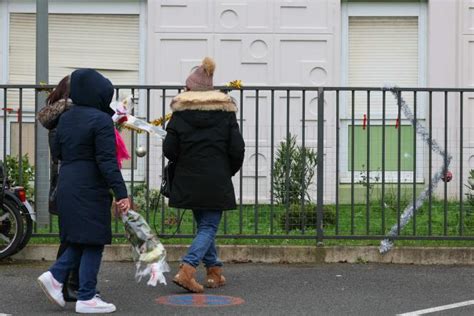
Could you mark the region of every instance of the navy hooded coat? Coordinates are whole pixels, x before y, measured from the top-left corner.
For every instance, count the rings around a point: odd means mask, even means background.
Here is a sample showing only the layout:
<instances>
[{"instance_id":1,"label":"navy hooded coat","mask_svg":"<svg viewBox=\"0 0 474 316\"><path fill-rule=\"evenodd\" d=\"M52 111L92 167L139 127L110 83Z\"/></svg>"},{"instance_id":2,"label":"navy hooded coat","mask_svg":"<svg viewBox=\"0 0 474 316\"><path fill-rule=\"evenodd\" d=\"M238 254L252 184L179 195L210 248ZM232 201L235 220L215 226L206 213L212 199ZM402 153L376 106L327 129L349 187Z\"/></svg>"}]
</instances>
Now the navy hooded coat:
<instances>
[{"instance_id":1,"label":"navy hooded coat","mask_svg":"<svg viewBox=\"0 0 474 316\"><path fill-rule=\"evenodd\" d=\"M102 245L111 243L111 207L112 197L109 190L112 189L117 200L127 198L127 190L118 165L116 156L114 127L110 115L113 111L109 107L113 94L113 87L110 81L94 70L90 69L80 69L71 74L71 98L74 106L61 116L57 128L57 133L52 151L54 156L61 161L59 175L57 201L60 218L60 232L61 242L76 243L90 245Z\"/></svg>"}]
</instances>

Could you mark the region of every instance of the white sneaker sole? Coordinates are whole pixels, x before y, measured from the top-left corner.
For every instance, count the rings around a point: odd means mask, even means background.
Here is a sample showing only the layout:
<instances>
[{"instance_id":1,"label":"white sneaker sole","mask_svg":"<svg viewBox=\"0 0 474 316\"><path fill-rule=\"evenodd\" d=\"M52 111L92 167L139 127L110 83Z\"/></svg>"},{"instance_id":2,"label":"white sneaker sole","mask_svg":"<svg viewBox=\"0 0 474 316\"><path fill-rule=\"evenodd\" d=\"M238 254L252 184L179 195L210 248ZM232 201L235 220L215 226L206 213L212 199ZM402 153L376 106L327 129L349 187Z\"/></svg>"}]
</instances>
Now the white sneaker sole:
<instances>
[{"instance_id":1,"label":"white sneaker sole","mask_svg":"<svg viewBox=\"0 0 474 316\"><path fill-rule=\"evenodd\" d=\"M116 311L116 307L114 306L105 308L89 307L81 307L79 310L76 306L75 312L76 310L76 313L85 314L95 314L108 313L112 313Z\"/></svg>"},{"instance_id":2,"label":"white sneaker sole","mask_svg":"<svg viewBox=\"0 0 474 316\"><path fill-rule=\"evenodd\" d=\"M51 302L52 303L59 306L63 308L65 307L65 302L64 305L59 301L52 296L51 295L48 290L46 286L40 278L38 278L37 281L39 285L47 297Z\"/></svg>"}]
</instances>

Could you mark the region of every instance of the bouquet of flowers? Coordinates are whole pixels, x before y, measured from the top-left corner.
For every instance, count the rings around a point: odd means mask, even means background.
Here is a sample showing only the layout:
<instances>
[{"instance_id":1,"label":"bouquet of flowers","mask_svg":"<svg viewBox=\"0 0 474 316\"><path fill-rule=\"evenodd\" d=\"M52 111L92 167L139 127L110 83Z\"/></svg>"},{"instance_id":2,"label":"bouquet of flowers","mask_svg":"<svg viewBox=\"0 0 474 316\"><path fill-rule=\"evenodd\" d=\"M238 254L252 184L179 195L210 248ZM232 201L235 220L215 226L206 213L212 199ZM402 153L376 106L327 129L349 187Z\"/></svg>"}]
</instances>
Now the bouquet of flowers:
<instances>
[{"instance_id":1,"label":"bouquet of flowers","mask_svg":"<svg viewBox=\"0 0 474 316\"><path fill-rule=\"evenodd\" d=\"M166 280L163 273L171 271L166 261L166 252L163 246L146 221L140 214L130 209L127 213L122 214L122 220L124 224L127 239L130 241L133 251L133 258L136 263L136 272L135 277L138 283L144 277L150 276L147 285L156 286L158 282L166 285ZM125 128L139 132L147 132L164 139L166 135L166 131L162 128L151 123L149 123L130 114L134 104L132 96L128 96L119 101L114 101L110 106L115 112L112 118L117 128L125 127ZM116 139L117 157L120 167L122 159L128 159L129 155L124 142L120 135L116 129Z\"/></svg>"},{"instance_id":2,"label":"bouquet of flowers","mask_svg":"<svg viewBox=\"0 0 474 316\"><path fill-rule=\"evenodd\" d=\"M130 114L130 113L134 106L133 98L131 95L124 98L120 101L114 101L110 106L116 113L112 116L113 121L120 127L125 127L125 128L139 132L146 132L164 139L166 135L166 131L161 127L146 121Z\"/></svg>"},{"instance_id":3,"label":"bouquet of flowers","mask_svg":"<svg viewBox=\"0 0 474 316\"><path fill-rule=\"evenodd\" d=\"M144 277L150 276L147 285L156 286L158 282L166 285L166 281L164 273L171 271L166 261L166 252L163 246L151 229L144 218L138 213L130 209L127 213L122 214L122 220L124 224L127 239L130 241L133 251L133 258L136 263L136 272L135 277L138 283Z\"/></svg>"}]
</instances>

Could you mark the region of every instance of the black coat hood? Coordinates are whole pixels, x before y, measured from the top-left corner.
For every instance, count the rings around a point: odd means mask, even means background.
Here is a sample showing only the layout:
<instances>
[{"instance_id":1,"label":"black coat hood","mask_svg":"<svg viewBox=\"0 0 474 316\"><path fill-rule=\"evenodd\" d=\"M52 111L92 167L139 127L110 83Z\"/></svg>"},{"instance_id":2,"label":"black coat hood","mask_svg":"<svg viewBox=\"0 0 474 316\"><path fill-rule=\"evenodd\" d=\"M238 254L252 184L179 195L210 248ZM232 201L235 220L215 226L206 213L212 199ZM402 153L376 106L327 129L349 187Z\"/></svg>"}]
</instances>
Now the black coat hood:
<instances>
[{"instance_id":1,"label":"black coat hood","mask_svg":"<svg viewBox=\"0 0 474 316\"><path fill-rule=\"evenodd\" d=\"M94 69L81 69L74 71L71 75L71 100L76 105L94 107L110 115L115 113L110 107L114 92L112 83L106 78Z\"/></svg>"}]
</instances>

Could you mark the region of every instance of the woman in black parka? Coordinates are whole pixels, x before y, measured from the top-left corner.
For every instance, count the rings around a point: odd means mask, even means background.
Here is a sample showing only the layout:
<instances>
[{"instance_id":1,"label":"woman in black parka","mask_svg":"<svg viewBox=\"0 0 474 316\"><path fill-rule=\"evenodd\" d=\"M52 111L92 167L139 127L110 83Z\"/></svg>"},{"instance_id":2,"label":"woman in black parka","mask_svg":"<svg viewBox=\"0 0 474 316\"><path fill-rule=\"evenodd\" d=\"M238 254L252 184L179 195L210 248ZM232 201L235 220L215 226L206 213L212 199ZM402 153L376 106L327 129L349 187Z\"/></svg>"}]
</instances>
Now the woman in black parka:
<instances>
[{"instance_id":1,"label":"woman in black parka","mask_svg":"<svg viewBox=\"0 0 474 316\"><path fill-rule=\"evenodd\" d=\"M170 207L192 209L197 225L197 234L181 264L180 269L173 281L178 285L192 292L202 292L204 287L196 282L194 275L197 267L202 260L207 269L207 286L212 288L224 285L225 279L222 275L222 264L218 259L215 244L215 238L223 211L235 209L236 205L232 178L242 166L245 146L236 118L237 107L227 94L213 90L212 80L215 65L211 58L205 58L202 65L191 74L186 81L186 92L180 94L174 98L171 104L173 115L167 126L167 134L163 146L164 155L171 161L176 163L169 202Z\"/></svg>"},{"instance_id":2,"label":"woman in black parka","mask_svg":"<svg viewBox=\"0 0 474 316\"><path fill-rule=\"evenodd\" d=\"M64 253L49 270L39 277L38 281L48 297L61 306L65 305L61 290L68 271L79 265L79 288L76 305L76 312L85 313L106 313L115 311L115 306L104 302L96 294L97 275L99 270L104 244L111 244L111 208L112 196L109 191L111 189L115 195L119 209L125 212L129 207L126 187L119 169L116 156L114 127L110 116L115 112L109 107L114 91L111 82L93 69L81 69L72 72L70 86L73 105L70 110L61 115L57 128L57 132L52 150L54 156L61 161L58 184L57 205L60 218L60 234L61 242L69 244Z\"/></svg>"}]
</instances>

